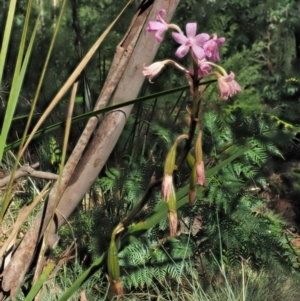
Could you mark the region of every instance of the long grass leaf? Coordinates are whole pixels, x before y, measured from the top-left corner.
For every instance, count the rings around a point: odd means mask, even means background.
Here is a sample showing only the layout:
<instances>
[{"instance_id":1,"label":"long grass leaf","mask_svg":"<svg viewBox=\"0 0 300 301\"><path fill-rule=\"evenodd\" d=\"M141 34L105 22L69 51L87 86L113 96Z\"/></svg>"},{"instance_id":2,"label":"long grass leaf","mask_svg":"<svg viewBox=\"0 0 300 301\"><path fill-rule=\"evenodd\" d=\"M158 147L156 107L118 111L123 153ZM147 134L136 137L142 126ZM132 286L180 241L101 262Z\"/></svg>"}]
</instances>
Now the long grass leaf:
<instances>
[{"instance_id":1,"label":"long grass leaf","mask_svg":"<svg viewBox=\"0 0 300 301\"><path fill-rule=\"evenodd\" d=\"M62 3L60 12L54 31L50 44L46 58L38 84L36 92L31 105L31 109L29 114L27 117L28 119L26 125L25 130L23 134L21 146L19 152L17 156L18 160L20 159L22 154L21 150L24 143L26 139L26 136L28 132L32 119L34 115L34 112L36 105L40 92L44 79L50 59L51 55L57 35L61 22L64 10L66 4L66 0L64 0Z\"/></svg>"},{"instance_id":2,"label":"long grass leaf","mask_svg":"<svg viewBox=\"0 0 300 301\"><path fill-rule=\"evenodd\" d=\"M125 106L138 103L138 102L145 101L162 96L171 94L176 92L185 90L190 86L186 85L180 87L171 89L141 97L119 104L112 105L95 111L91 111L80 115L78 115L72 118L72 124L77 122L86 120L88 118L108 112ZM56 130L65 125L65 120L51 125L36 132L32 139L36 139L42 135L50 133ZM6 152L17 147L22 143L22 139L18 139L5 147L5 152ZM12 120L19 120L28 116L18 116ZM208 84L216 81L214 79L213 81L208 81L200 84ZM29 138L29 134L26 138ZM40 114L36 114L37 116Z\"/></svg>"},{"instance_id":3,"label":"long grass leaf","mask_svg":"<svg viewBox=\"0 0 300 301\"><path fill-rule=\"evenodd\" d=\"M90 117L98 115L129 105L155 98L161 96L171 94L188 88L189 86L185 85L187 86L184 86L168 90L152 94L138 98L125 102L123 102L119 104L113 105L103 108L99 110L93 111L76 116L72 118L72 123L74 123L85 120ZM64 126L66 121L62 121L51 125L36 132L33 138L37 138L41 136L52 132ZM17 147L21 144L22 139L19 139L6 146L5 151L6 152Z\"/></svg>"},{"instance_id":4,"label":"long grass leaf","mask_svg":"<svg viewBox=\"0 0 300 301\"><path fill-rule=\"evenodd\" d=\"M49 262L42 273L37 281L32 287L28 294L24 300L25 301L32 301L35 297L38 292L42 286L48 279L49 276L55 265L53 262Z\"/></svg>"},{"instance_id":5,"label":"long grass leaf","mask_svg":"<svg viewBox=\"0 0 300 301\"><path fill-rule=\"evenodd\" d=\"M0 58L0 86L1 86L3 74L5 68L5 64L7 52L8 50L11 33L13 25L14 15L16 7L16 0L11 0L8 12L8 14L5 27L3 39L1 47Z\"/></svg>"},{"instance_id":6,"label":"long grass leaf","mask_svg":"<svg viewBox=\"0 0 300 301\"><path fill-rule=\"evenodd\" d=\"M9 99L12 98L12 102L15 106L15 101L17 101L22 85L25 75L31 52L32 52L33 45L38 26L39 19L37 19L25 56L24 61L21 68L20 74L16 74L13 76L17 78L13 80L12 90L14 91L10 95ZM13 182L14 174L16 170L18 162L16 162L13 169L11 173L12 175L6 191L3 203L1 207L0 216L0 221L2 221L4 215L7 209L9 204L11 187ZM3 130L5 138L7 135L13 115L14 107L12 110L8 110L9 113L6 112L4 121L5 129L1 129ZM0 140L0 155L3 151L5 146L5 142ZM6 119L10 123L6 125ZM8 103L8 107L9 109L10 100ZM0 162L1 162L2 158L0 156ZM2 132L1 135L2 137Z\"/></svg>"},{"instance_id":7,"label":"long grass leaf","mask_svg":"<svg viewBox=\"0 0 300 301\"><path fill-rule=\"evenodd\" d=\"M17 59L11 89L3 123L0 136L0 161L1 163L3 154L6 144L6 140L12 121L15 110L19 97L25 74L29 60L33 45L34 38L37 30L38 19L33 32L30 41L24 60L23 60L25 45L30 14L31 8L31 0L27 7L27 12L24 25Z\"/></svg>"},{"instance_id":8,"label":"long grass leaf","mask_svg":"<svg viewBox=\"0 0 300 301\"><path fill-rule=\"evenodd\" d=\"M96 273L103 264L106 263L107 255L108 254L104 254L94 261L94 262L89 268L80 275L70 288L67 289L64 293L58 300L59 301L66 301L79 289L81 285L95 273Z\"/></svg>"}]
</instances>

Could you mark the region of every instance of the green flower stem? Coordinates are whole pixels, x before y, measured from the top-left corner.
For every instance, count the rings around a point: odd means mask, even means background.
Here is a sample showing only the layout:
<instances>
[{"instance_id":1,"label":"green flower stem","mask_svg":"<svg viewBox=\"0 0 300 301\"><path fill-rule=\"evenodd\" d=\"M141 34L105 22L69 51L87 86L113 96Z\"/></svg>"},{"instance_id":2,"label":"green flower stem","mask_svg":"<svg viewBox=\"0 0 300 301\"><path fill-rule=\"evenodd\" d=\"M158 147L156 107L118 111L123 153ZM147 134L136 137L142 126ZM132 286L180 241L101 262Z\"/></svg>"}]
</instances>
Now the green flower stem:
<instances>
[{"instance_id":1,"label":"green flower stem","mask_svg":"<svg viewBox=\"0 0 300 301\"><path fill-rule=\"evenodd\" d=\"M188 135L190 139L187 139L184 147L182 152L177 161L176 164L178 167L182 165L186 158L192 146L192 143L196 129L197 125L199 122L198 118L200 105L201 103L201 96L199 92L199 83L198 68L198 64L197 59L193 58L193 56L192 55L193 61L193 66L194 74L192 77L192 87L190 87L191 92L193 97L193 103L191 115L191 121Z\"/></svg>"}]
</instances>

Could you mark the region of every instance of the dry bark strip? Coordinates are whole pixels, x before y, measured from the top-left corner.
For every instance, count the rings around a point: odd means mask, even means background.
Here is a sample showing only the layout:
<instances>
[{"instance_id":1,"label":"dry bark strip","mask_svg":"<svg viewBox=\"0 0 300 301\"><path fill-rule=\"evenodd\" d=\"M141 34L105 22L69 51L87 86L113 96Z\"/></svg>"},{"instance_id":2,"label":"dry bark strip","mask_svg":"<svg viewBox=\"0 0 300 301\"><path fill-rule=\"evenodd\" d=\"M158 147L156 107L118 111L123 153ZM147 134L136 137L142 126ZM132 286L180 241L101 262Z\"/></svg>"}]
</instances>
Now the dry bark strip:
<instances>
[{"instance_id":1,"label":"dry bark strip","mask_svg":"<svg viewBox=\"0 0 300 301\"><path fill-rule=\"evenodd\" d=\"M56 184L50 194L48 202L35 219L9 264L2 274L2 290L9 293L14 298L22 283L25 275L33 258L38 243L50 222L57 203L57 195L60 200L57 211L62 213L64 217L68 218L93 183L106 162L116 143L122 131L133 106L128 106L108 113L104 118L82 158L81 155L97 124L97 118L93 118L87 125L65 168L60 190ZM166 22L170 20L180 0L144 0L141 5L125 38L117 48L117 52L106 83L99 97L97 109L105 105L113 93L112 104L120 103L136 98L144 80L141 72L143 64L151 64L160 45L155 42L153 35L146 34L145 30L148 20L154 20L159 9L163 8L167 9ZM65 221L63 217L58 214L56 226L60 227ZM55 235L56 228L53 224L50 228L50 235Z\"/></svg>"}]
</instances>

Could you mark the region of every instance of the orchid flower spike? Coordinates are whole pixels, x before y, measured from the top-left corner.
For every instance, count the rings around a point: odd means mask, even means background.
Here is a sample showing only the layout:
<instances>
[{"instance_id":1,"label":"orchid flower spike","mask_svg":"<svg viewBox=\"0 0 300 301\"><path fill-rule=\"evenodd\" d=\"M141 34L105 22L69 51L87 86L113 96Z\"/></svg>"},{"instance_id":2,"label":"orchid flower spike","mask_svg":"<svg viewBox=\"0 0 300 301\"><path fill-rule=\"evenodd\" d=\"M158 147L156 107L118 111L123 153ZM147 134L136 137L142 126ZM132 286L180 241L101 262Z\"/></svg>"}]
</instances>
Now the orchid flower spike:
<instances>
[{"instance_id":1,"label":"orchid flower spike","mask_svg":"<svg viewBox=\"0 0 300 301\"><path fill-rule=\"evenodd\" d=\"M174 32L173 31L172 36L176 42L177 42L182 45L177 49L177 50L175 54L177 57L181 58L185 56L191 48L193 53L195 57L201 60L206 56L203 46L209 39L209 35L207 33L203 33L196 35L197 25L197 23L187 23L186 27L186 31L187 35L186 37L183 33L178 33Z\"/></svg>"}]
</instances>

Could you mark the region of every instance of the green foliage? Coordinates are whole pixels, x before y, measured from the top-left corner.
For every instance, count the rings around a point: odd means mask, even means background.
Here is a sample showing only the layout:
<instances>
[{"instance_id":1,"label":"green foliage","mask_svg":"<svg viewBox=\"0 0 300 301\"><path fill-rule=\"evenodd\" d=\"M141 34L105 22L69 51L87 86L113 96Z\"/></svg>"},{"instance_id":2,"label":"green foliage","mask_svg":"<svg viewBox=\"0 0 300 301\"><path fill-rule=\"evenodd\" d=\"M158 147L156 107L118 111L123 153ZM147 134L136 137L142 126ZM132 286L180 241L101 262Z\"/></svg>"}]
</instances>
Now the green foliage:
<instances>
[{"instance_id":1,"label":"green foliage","mask_svg":"<svg viewBox=\"0 0 300 301\"><path fill-rule=\"evenodd\" d=\"M188 238L179 240L175 239L168 240L165 244L163 244L156 240L149 237L147 239L143 239L131 244L119 253L120 265L123 269L125 287L128 289L135 288L142 288L146 286L151 286L153 282L159 283L167 279L178 283L182 282L185 278L196 272L191 266L189 258L192 254L192 250L190 242Z\"/></svg>"}]
</instances>

